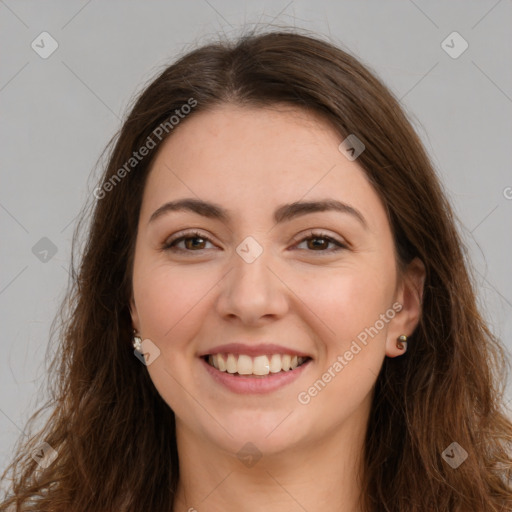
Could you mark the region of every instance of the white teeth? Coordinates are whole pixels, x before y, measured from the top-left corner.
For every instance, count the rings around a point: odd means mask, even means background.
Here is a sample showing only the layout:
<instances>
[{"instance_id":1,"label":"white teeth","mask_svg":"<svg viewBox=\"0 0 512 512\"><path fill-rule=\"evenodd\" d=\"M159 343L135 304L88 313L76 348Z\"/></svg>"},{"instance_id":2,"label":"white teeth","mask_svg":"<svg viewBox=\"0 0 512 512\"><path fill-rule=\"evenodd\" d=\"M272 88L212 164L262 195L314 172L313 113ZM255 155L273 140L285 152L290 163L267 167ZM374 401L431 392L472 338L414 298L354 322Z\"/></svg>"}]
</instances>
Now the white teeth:
<instances>
[{"instance_id":1,"label":"white teeth","mask_svg":"<svg viewBox=\"0 0 512 512\"><path fill-rule=\"evenodd\" d=\"M270 372L272 373L276 373L281 371L282 367L281 356L278 354L274 354L271 356L270 363Z\"/></svg>"},{"instance_id":2,"label":"white teeth","mask_svg":"<svg viewBox=\"0 0 512 512\"><path fill-rule=\"evenodd\" d=\"M218 363L217 369L224 372L227 370L226 362L225 362L224 358L220 357L215 358L217 361L217 365ZM209 356L212 357L214 356Z\"/></svg>"},{"instance_id":3,"label":"white teeth","mask_svg":"<svg viewBox=\"0 0 512 512\"><path fill-rule=\"evenodd\" d=\"M253 359L253 369L252 373L256 375L268 375L270 370L270 365L268 357L265 355L261 355L263 356L258 356Z\"/></svg>"},{"instance_id":4,"label":"white teeth","mask_svg":"<svg viewBox=\"0 0 512 512\"><path fill-rule=\"evenodd\" d=\"M226 369L228 373L237 373L238 369L237 368L237 361L234 355L233 354L229 354L226 361ZM211 356L215 359L217 357L215 356Z\"/></svg>"},{"instance_id":5,"label":"white teeth","mask_svg":"<svg viewBox=\"0 0 512 512\"><path fill-rule=\"evenodd\" d=\"M237 372L242 375L251 375L253 372L253 363L251 357L246 355L239 355L238 360L238 367Z\"/></svg>"},{"instance_id":6,"label":"white teeth","mask_svg":"<svg viewBox=\"0 0 512 512\"><path fill-rule=\"evenodd\" d=\"M297 356L297 355L292 356L288 354L274 354L270 356L264 355L257 356L253 358L250 356L242 354L237 357L233 354L217 354L208 356L208 363L220 371L233 374L237 373L241 375L259 375L261 376L279 372L293 370L305 362L306 358Z\"/></svg>"}]
</instances>

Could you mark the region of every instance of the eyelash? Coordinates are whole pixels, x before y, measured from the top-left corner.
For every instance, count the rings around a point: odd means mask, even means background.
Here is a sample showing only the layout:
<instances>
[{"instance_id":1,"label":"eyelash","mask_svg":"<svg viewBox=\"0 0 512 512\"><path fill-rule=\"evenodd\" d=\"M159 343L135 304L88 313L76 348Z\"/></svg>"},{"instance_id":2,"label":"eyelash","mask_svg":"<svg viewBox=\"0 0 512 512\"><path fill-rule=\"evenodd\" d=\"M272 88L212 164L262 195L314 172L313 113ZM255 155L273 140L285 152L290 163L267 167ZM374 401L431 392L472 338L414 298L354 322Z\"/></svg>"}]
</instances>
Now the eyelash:
<instances>
[{"instance_id":1,"label":"eyelash","mask_svg":"<svg viewBox=\"0 0 512 512\"><path fill-rule=\"evenodd\" d=\"M196 251L174 247L175 244L187 239L194 238L200 238L207 242L212 243L210 239L206 236L197 231L190 232L187 232L176 238L166 241L163 245L162 249L166 251L179 252L200 252L206 249L200 249ZM326 234L319 231L313 231L306 237L304 237L297 241L297 244L314 239L323 239L337 246L337 248L333 249L315 251L311 250L310 252L330 253L337 252L344 249L347 249L347 246L341 242Z\"/></svg>"}]
</instances>

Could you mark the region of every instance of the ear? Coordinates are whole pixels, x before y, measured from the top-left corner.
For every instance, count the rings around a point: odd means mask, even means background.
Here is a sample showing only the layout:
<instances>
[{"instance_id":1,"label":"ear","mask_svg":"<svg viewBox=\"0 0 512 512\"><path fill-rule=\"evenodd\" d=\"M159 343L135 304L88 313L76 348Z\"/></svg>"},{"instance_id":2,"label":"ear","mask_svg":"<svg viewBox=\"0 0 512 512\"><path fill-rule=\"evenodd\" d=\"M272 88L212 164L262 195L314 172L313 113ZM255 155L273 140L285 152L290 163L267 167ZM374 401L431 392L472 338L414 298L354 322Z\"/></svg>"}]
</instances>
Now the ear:
<instances>
[{"instance_id":1,"label":"ear","mask_svg":"<svg viewBox=\"0 0 512 512\"><path fill-rule=\"evenodd\" d=\"M402 308L389 323L386 342L386 356L391 357L396 357L404 354L403 350L397 348L397 338L401 335L410 336L418 324L422 310L422 300L426 273L424 263L418 258L414 258L409 264L400 278L395 296L395 302L401 304Z\"/></svg>"},{"instance_id":2,"label":"ear","mask_svg":"<svg viewBox=\"0 0 512 512\"><path fill-rule=\"evenodd\" d=\"M130 313L132 321L132 325L134 330L139 333L140 331L140 326L138 314L133 295L132 293L129 304Z\"/></svg>"}]
</instances>

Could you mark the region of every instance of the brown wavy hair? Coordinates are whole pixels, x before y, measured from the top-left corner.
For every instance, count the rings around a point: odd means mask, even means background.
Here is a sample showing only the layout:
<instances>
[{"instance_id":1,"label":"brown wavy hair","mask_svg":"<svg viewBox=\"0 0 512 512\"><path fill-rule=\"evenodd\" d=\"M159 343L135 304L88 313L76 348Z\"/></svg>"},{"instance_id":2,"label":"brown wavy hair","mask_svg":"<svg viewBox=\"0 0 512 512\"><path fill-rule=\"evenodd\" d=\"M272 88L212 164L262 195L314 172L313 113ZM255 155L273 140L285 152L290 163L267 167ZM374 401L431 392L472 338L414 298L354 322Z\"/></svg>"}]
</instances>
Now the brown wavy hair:
<instances>
[{"instance_id":1,"label":"brown wavy hair","mask_svg":"<svg viewBox=\"0 0 512 512\"><path fill-rule=\"evenodd\" d=\"M354 133L367 147L357 159L386 207L401 268L417 256L425 263L426 273L421 318L404 357L386 358L377 379L365 443L362 509L368 512L494 512L512 510L511 455L512 426L502 398L509 364L499 340L494 337L476 306L474 278L452 211L425 150L397 100L366 66L337 45L296 29L283 29L240 35L235 41L219 40L190 51L160 73L135 100L120 131L107 145L108 162L101 180L102 190L162 123L193 98L198 103L180 124L196 113L226 103L261 107L284 103L320 114L338 132L341 140ZM44 411L51 411L42 428L25 443L18 442L16 456L1 478L11 484L0 509L46 512L109 512L172 511L179 475L174 413L157 392L147 371L133 353L129 301L132 292L131 275L138 220L144 185L162 140L101 198L90 203L86 238L80 243L78 234L86 219L85 211L74 235L74 254L79 243L79 265L72 256L72 281L52 335L59 345L49 369L51 399L30 419L29 424ZM59 454L49 467L41 470L30 454L43 442L49 443ZM469 457L455 470L443 460L442 453L454 440L465 449Z\"/></svg>"}]
</instances>

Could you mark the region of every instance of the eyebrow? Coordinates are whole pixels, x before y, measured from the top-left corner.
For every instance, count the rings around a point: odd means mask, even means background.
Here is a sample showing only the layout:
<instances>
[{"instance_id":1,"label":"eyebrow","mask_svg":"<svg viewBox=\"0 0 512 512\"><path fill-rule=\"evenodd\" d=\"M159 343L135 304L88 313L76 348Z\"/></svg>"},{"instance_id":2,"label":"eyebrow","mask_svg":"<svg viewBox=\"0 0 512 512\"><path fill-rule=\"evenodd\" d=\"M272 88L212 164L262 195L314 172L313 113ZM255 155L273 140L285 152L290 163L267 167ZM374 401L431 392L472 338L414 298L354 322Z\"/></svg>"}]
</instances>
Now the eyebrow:
<instances>
[{"instance_id":1,"label":"eyebrow","mask_svg":"<svg viewBox=\"0 0 512 512\"><path fill-rule=\"evenodd\" d=\"M368 227L367 222L361 212L349 205L337 200L331 199L323 199L325 200L307 201L300 201L282 205L275 210L274 215L274 220L276 224L286 222L301 216L313 213L327 211L335 211L350 215L356 219L362 224L364 228ZM151 216L148 222L149 224L166 213L174 211L190 211L199 215L227 223L231 221L231 216L228 211L219 205L195 198L185 198L168 202L159 207Z\"/></svg>"}]
</instances>

